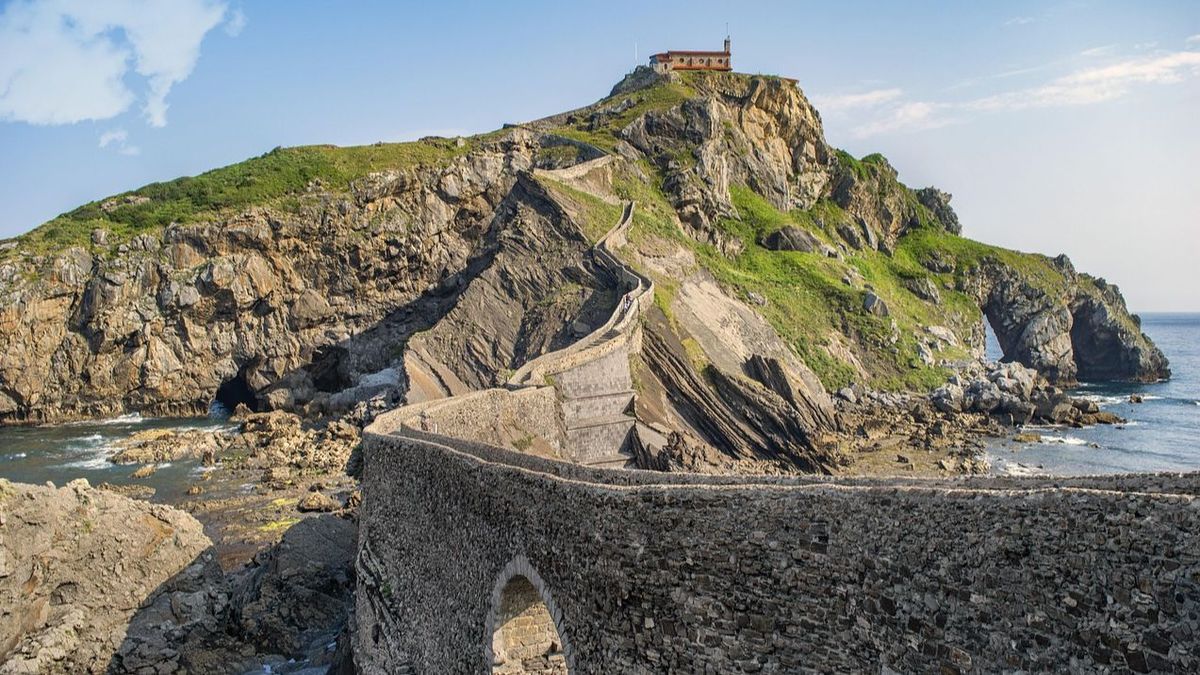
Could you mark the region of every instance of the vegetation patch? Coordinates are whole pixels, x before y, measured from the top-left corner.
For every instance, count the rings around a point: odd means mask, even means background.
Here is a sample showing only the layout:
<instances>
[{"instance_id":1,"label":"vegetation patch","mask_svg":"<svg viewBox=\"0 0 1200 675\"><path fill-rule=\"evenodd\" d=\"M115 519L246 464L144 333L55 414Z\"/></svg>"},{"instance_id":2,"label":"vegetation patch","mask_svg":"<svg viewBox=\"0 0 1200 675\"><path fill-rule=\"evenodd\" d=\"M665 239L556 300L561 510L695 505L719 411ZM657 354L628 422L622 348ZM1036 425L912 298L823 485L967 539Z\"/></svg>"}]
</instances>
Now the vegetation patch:
<instances>
[{"instance_id":1,"label":"vegetation patch","mask_svg":"<svg viewBox=\"0 0 1200 675\"><path fill-rule=\"evenodd\" d=\"M218 219L252 206L276 204L297 209L301 203L295 199L316 182L335 192L347 192L351 181L378 171L442 163L467 152L487 135L459 142L449 139L433 139L404 143L381 143L367 146L341 147L327 145L278 148L258 157L198 175L157 183L85 205L59 216L18 238L19 248L36 253L45 253L70 246L87 245L92 229L107 229L116 241L126 240L144 232L153 232L171 223L185 223Z\"/></svg>"},{"instance_id":2,"label":"vegetation patch","mask_svg":"<svg viewBox=\"0 0 1200 675\"><path fill-rule=\"evenodd\" d=\"M610 152L614 150L620 131L646 112L668 110L696 96L696 92L685 77L679 82L665 82L636 91L612 96L602 100L593 107L594 112L586 118L581 118L554 129L554 133L590 144Z\"/></svg>"},{"instance_id":3,"label":"vegetation patch","mask_svg":"<svg viewBox=\"0 0 1200 675\"><path fill-rule=\"evenodd\" d=\"M594 195L575 188L556 180L543 176L538 176L537 180L573 213L589 242L595 243L621 220L622 205L607 202Z\"/></svg>"}]
</instances>

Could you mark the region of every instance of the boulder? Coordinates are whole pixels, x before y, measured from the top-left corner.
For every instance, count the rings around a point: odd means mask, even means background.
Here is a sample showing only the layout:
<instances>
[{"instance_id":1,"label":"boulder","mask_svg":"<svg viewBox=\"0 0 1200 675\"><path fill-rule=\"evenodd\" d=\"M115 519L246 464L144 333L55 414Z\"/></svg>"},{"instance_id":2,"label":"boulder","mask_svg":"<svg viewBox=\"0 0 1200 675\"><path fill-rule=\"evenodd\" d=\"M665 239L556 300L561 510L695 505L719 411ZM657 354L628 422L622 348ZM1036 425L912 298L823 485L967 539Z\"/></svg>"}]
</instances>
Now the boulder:
<instances>
[{"instance_id":1,"label":"boulder","mask_svg":"<svg viewBox=\"0 0 1200 675\"><path fill-rule=\"evenodd\" d=\"M962 388L955 384L949 383L937 389L930 396L930 402L940 411L944 413L955 413L963 411L963 407L964 393Z\"/></svg>"},{"instance_id":2,"label":"boulder","mask_svg":"<svg viewBox=\"0 0 1200 675\"><path fill-rule=\"evenodd\" d=\"M868 291L864 297L863 306L864 310L873 315L882 317L886 317L890 315L890 310L885 302L873 291Z\"/></svg>"},{"instance_id":3,"label":"boulder","mask_svg":"<svg viewBox=\"0 0 1200 675\"><path fill-rule=\"evenodd\" d=\"M0 647L0 673L64 673L106 672L137 609L155 600L164 584L190 566L212 561L211 544L199 523L187 513L162 505L133 500L107 490L94 489L82 478L59 488L16 484L0 479ZM161 662L151 672L175 672L176 668Z\"/></svg>"},{"instance_id":4,"label":"boulder","mask_svg":"<svg viewBox=\"0 0 1200 675\"><path fill-rule=\"evenodd\" d=\"M297 509L302 512L332 512L341 509L341 504L332 498L318 491L314 491L307 494L297 505Z\"/></svg>"},{"instance_id":5,"label":"boulder","mask_svg":"<svg viewBox=\"0 0 1200 675\"><path fill-rule=\"evenodd\" d=\"M356 528L350 521L330 515L303 519L286 532L279 545L256 556L249 575L234 598L235 612L243 638L257 644L261 650L291 656L300 656L315 638L326 634L332 643L347 616L353 597Z\"/></svg>"},{"instance_id":6,"label":"boulder","mask_svg":"<svg viewBox=\"0 0 1200 675\"><path fill-rule=\"evenodd\" d=\"M812 252L821 250L823 242L806 230L793 226L788 226L766 235L760 236L759 241L760 245L770 250Z\"/></svg>"},{"instance_id":7,"label":"boulder","mask_svg":"<svg viewBox=\"0 0 1200 675\"><path fill-rule=\"evenodd\" d=\"M964 393L964 408L970 411L984 413L990 413L1001 405L1002 393L997 385L987 380L978 380L971 383Z\"/></svg>"},{"instance_id":8,"label":"boulder","mask_svg":"<svg viewBox=\"0 0 1200 675\"><path fill-rule=\"evenodd\" d=\"M940 292L936 284L928 277L918 277L920 278L905 280L905 287L920 299L935 304L939 304L941 300Z\"/></svg>"}]
</instances>

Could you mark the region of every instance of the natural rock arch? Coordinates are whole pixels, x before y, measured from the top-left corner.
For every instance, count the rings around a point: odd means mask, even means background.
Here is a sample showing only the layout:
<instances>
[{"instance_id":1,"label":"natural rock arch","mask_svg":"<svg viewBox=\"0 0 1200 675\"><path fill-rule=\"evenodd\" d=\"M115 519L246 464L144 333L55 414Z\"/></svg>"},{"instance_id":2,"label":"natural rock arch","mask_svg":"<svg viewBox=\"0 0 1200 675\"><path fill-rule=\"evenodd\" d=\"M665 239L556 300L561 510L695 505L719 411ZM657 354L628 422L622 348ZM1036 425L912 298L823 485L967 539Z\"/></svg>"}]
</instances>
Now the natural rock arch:
<instances>
[{"instance_id":1,"label":"natural rock arch","mask_svg":"<svg viewBox=\"0 0 1200 675\"><path fill-rule=\"evenodd\" d=\"M533 672L566 675L575 672L574 659L562 622L561 612L551 596L544 582L525 556L519 554L502 570L493 589L484 638L484 654L486 671L498 675L514 675Z\"/></svg>"}]
</instances>

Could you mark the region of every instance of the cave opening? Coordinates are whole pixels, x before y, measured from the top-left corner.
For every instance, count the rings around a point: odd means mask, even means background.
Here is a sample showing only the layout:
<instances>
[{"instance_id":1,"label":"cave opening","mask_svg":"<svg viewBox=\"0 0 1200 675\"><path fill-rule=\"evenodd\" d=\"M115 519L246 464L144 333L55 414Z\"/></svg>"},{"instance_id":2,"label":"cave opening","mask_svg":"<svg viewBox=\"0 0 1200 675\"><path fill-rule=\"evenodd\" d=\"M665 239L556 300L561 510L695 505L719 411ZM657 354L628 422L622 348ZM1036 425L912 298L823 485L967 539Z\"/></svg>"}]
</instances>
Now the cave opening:
<instances>
[{"instance_id":1,"label":"cave opening","mask_svg":"<svg viewBox=\"0 0 1200 675\"><path fill-rule=\"evenodd\" d=\"M309 375L314 386L318 391L327 392L335 392L340 391L354 384L347 371L346 362L349 352L346 348L336 345L324 345L315 351L312 361L307 367Z\"/></svg>"},{"instance_id":2,"label":"cave opening","mask_svg":"<svg viewBox=\"0 0 1200 675\"><path fill-rule=\"evenodd\" d=\"M225 381L219 386L214 397L213 406L215 412L229 414L233 412L239 404L244 404L252 411L258 412L259 408L259 403L254 390L247 381L248 367L243 365L235 376Z\"/></svg>"}]
</instances>

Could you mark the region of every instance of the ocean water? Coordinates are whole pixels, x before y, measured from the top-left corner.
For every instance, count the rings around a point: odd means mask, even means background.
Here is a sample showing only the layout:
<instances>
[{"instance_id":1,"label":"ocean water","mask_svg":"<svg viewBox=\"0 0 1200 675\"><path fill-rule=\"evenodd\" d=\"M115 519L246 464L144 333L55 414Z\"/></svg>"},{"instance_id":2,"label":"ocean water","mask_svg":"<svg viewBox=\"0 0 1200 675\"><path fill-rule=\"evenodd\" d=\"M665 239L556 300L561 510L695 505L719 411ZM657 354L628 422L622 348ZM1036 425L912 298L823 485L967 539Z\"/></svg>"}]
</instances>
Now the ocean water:
<instances>
[{"instance_id":1,"label":"ocean water","mask_svg":"<svg viewBox=\"0 0 1200 675\"><path fill-rule=\"evenodd\" d=\"M1171 380L1150 384L1112 383L1084 383L1070 393L1094 399L1102 408L1129 420L1127 424L1080 429L1030 426L1025 430L1043 435L1043 442L1034 444L995 443L988 447L994 470L1001 473L1072 475L1157 471L1200 471L1200 313L1142 314L1143 329L1167 356L1173 374ZM1131 394L1140 394L1145 402L1138 404L1129 402ZM989 354L998 346L989 345Z\"/></svg>"},{"instance_id":2,"label":"ocean water","mask_svg":"<svg viewBox=\"0 0 1200 675\"><path fill-rule=\"evenodd\" d=\"M51 481L60 486L73 479L84 477L93 485L107 482L118 485L137 484L156 488L155 501L173 501L182 496L187 487L206 469L193 460L160 464L152 477L134 480L130 475L137 469L137 465L114 465L107 459L115 450L113 443L134 433L155 428L198 429L216 429L228 427L227 421L219 416L204 418L146 418L133 414L105 420L42 426L0 428L0 477L19 482L39 484Z\"/></svg>"}]
</instances>

